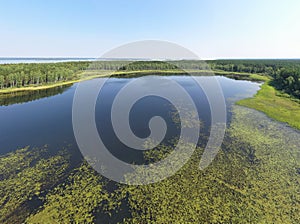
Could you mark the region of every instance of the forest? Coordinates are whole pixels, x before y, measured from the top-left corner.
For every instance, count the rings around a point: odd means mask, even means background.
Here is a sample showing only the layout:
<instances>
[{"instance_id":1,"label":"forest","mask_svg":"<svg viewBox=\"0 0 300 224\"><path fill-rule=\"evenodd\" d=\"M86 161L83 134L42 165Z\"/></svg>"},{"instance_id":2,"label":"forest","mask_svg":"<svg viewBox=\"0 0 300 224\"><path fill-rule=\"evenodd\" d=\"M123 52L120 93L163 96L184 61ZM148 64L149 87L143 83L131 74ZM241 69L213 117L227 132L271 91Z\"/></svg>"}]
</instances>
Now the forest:
<instances>
[{"instance_id":1,"label":"forest","mask_svg":"<svg viewBox=\"0 0 300 224\"><path fill-rule=\"evenodd\" d=\"M50 83L60 82L68 80L76 79L79 71L85 70L89 63L83 62L67 62L65 63L49 63L41 64L43 63L29 64L6 64L0 66L0 89L12 87L20 87L32 85L40 85Z\"/></svg>"},{"instance_id":2,"label":"forest","mask_svg":"<svg viewBox=\"0 0 300 224\"><path fill-rule=\"evenodd\" d=\"M300 97L300 60L293 60L219 60L207 62L210 64L212 70L218 70L234 72L242 72L260 74L271 77L272 81L269 83L281 91L299 99Z\"/></svg>"},{"instance_id":3,"label":"forest","mask_svg":"<svg viewBox=\"0 0 300 224\"><path fill-rule=\"evenodd\" d=\"M81 74L85 71L102 71L106 70L113 71L133 71L156 70L160 71L185 70L197 70L206 71L211 70L217 72L223 71L234 74L240 73L257 74L273 78L271 84L279 90L296 98L300 98L300 60L221 60L199 61L171 61L167 62L163 61L137 61L133 62L127 61L106 61L84 62L72 62L33 64L10 64L0 65L0 89L2 89L50 84L53 83L62 83L66 81L79 79Z\"/></svg>"},{"instance_id":4,"label":"forest","mask_svg":"<svg viewBox=\"0 0 300 224\"><path fill-rule=\"evenodd\" d=\"M300 69L290 68L284 68L282 69L274 75L273 85L278 89L299 99L300 99Z\"/></svg>"}]
</instances>

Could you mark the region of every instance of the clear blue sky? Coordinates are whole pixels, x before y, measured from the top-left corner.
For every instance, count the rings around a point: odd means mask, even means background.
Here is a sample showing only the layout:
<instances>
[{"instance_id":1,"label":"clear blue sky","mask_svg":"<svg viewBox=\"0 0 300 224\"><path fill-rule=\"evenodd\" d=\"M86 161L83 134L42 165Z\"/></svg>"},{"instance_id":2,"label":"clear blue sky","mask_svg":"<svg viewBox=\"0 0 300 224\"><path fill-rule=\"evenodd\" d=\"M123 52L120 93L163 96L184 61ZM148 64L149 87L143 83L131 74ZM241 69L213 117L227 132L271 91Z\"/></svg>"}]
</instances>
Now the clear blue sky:
<instances>
[{"instance_id":1,"label":"clear blue sky","mask_svg":"<svg viewBox=\"0 0 300 224\"><path fill-rule=\"evenodd\" d=\"M134 41L151 39L171 41L190 49L202 58L300 58L300 0L294 0L48 0L0 0L0 56L5 57L20 56L24 57L37 56L45 57L62 56L97 57L109 50L122 44Z\"/></svg>"}]
</instances>

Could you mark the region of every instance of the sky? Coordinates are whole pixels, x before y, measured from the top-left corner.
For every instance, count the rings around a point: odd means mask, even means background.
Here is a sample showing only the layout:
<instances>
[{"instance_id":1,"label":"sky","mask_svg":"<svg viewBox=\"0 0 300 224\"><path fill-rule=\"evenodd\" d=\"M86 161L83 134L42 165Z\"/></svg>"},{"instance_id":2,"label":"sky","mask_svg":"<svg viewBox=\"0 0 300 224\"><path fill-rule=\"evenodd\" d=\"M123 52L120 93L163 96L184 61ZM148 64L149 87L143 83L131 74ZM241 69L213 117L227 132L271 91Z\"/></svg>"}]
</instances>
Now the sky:
<instances>
[{"instance_id":1,"label":"sky","mask_svg":"<svg viewBox=\"0 0 300 224\"><path fill-rule=\"evenodd\" d=\"M172 42L180 45L192 51L200 57L205 59L230 58L300 58L300 0L294 0L51 0L47 1L35 0L0 0L0 57L99 57L106 52L117 47L131 42L145 40L159 40Z\"/></svg>"}]
</instances>

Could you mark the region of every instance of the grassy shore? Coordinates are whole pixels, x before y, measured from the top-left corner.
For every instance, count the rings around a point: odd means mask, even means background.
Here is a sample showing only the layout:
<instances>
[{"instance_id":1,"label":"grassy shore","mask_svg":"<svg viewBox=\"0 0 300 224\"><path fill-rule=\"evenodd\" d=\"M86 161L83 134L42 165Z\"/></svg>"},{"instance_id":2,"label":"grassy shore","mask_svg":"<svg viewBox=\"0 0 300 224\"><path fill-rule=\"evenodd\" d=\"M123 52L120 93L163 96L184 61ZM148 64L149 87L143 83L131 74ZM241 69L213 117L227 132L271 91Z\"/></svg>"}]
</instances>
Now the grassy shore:
<instances>
[{"instance_id":1,"label":"grassy shore","mask_svg":"<svg viewBox=\"0 0 300 224\"><path fill-rule=\"evenodd\" d=\"M293 98L284 97L273 87L269 85L268 81L263 84L261 88L258 92L253 98L244 99L236 103L239 105L244 106L255 109L259 111L263 112L270 117L281 122L287 123L289 125L295 128L300 129L300 103L292 99Z\"/></svg>"},{"instance_id":2,"label":"grassy shore","mask_svg":"<svg viewBox=\"0 0 300 224\"><path fill-rule=\"evenodd\" d=\"M38 85L33 85L22 87L16 87L1 89L0 94L6 94L15 92L30 91L48 89L60 86L68 85L79 82L96 78L103 77L108 77L112 76L119 77L129 77L139 75L159 74L162 75L181 75L188 74L198 76L210 75L225 76L231 78L243 80L260 81L266 81L267 77L255 74L220 71L195 70L150 70L128 71L116 71L118 72L112 71L102 70L100 71L93 71L83 72L77 75L79 78L72 80L48 84Z\"/></svg>"}]
</instances>

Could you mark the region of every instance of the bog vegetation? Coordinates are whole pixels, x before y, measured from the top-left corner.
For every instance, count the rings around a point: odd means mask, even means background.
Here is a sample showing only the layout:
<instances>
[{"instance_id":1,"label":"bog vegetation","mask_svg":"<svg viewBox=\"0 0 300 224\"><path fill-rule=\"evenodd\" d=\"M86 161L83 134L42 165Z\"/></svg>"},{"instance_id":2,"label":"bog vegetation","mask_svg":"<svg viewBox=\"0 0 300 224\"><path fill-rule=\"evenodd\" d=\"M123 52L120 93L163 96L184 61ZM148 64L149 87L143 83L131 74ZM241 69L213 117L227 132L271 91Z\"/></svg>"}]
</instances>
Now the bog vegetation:
<instances>
[{"instance_id":1,"label":"bog vegetation","mask_svg":"<svg viewBox=\"0 0 300 224\"><path fill-rule=\"evenodd\" d=\"M112 223L263 223L300 223L300 174L299 133L279 123L274 122L261 113L243 107L235 106L233 110L233 119L220 153L211 166L201 172L198 167L203 150L198 148L189 162L173 176L158 183L142 186L128 186L114 183L105 179L98 174L84 161L76 168L70 169L67 153L63 151L51 156L47 152L47 148L39 149L24 148L0 157L0 192L1 196L0 207L0 223ZM161 159L164 155L172 150L172 146L159 146L156 151L145 152L145 158L152 161Z\"/></svg>"},{"instance_id":2,"label":"bog vegetation","mask_svg":"<svg viewBox=\"0 0 300 224\"><path fill-rule=\"evenodd\" d=\"M288 94L284 94L278 91L266 81L261 87L257 94L252 98L240 100L237 104L255 109L263 112L273 119L289 124L292 127L296 128L300 130L300 100L289 96Z\"/></svg>"}]
</instances>

